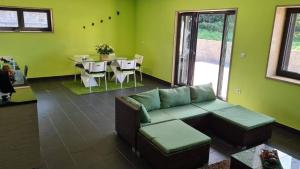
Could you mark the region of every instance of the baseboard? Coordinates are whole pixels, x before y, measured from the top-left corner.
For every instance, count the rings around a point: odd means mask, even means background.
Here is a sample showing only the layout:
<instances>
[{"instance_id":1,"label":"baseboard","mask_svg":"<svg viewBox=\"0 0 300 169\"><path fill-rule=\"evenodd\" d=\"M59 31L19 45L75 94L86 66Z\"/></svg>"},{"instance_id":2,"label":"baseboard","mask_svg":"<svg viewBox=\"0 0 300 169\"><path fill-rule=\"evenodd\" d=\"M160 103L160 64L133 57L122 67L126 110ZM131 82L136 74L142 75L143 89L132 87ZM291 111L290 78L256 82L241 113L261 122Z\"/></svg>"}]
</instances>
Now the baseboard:
<instances>
[{"instance_id":1,"label":"baseboard","mask_svg":"<svg viewBox=\"0 0 300 169\"><path fill-rule=\"evenodd\" d=\"M165 85L170 86L171 86L171 83L167 81L160 79L151 75L143 73L143 76L155 81L156 81Z\"/></svg>"},{"instance_id":2,"label":"baseboard","mask_svg":"<svg viewBox=\"0 0 300 169\"><path fill-rule=\"evenodd\" d=\"M276 121L275 126L276 126L280 128L284 129L294 134L300 135L300 131L296 129L290 127L283 124L281 124L277 122Z\"/></svg>"},{"instance_id":3,"label":"baseboard","mask_svg":"<svg viewBox=\"0 0 300 169\"><path fill-rule=\"evenodd\" d=\"M26 80L30 83L31 82L35 82L49 80L58 80L69 79L73 79L74 77L74 75L64 75L60 76L55 76L45 77L29 78ZM77 78L80 78L80 74L79 75L78 73Z\"/></svg>"},{"instance_id":4,"label":"baseboard","mask_svg":"<svg viewBox=\"0 0 300 169\"><path fill-rule=\"evenodd\" d=\"M49 80L58 80L69 79L73 79L74 77L74 73L73 75L69 75L55 76L45 77L29 78L27 79L29 83L31 82L35 82ZM171 83L160 79L150 75L143 73L143 76L150 79L158 82L168 86L171 86ZM77 78L80 78L80 74L79 75L78 73ZM139 76L139 73L138 74Z\"/></svg>"}]
</instances>

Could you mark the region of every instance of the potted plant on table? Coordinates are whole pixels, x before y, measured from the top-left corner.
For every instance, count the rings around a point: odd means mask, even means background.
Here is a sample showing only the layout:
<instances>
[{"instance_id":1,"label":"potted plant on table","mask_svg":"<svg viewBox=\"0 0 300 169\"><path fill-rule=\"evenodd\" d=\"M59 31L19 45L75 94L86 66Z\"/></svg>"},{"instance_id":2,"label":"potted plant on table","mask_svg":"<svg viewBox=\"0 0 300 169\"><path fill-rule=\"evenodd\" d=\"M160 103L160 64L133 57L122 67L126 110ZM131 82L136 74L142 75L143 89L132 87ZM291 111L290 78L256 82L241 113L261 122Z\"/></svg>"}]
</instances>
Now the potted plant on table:
<instances>
[{"instance_id":1,"label":"potted plant on table","mask_svg":"<svg viewBox=\"0 0 300 169\"><path fill-rule=\"evenodd\" d=\"M100 44L102 45L97 45L96 48L97 53L100 55L100 60L104 60L107 59L110 54L114 53L114 49L110 46L106 44Z\"/></svg>"}]
</instances>

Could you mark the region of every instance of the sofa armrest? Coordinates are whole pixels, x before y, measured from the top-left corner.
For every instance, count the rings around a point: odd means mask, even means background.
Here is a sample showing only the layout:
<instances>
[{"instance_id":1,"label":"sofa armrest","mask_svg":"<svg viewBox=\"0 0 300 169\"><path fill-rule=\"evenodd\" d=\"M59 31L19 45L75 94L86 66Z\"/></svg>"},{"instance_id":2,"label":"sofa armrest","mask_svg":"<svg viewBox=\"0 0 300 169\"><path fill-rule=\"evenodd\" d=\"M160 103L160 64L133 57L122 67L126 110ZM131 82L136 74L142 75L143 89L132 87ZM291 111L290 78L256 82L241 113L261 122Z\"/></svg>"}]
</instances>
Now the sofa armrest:
<instances>
[{"instance_id":1,"label":"sofa armrest","mask_svg":"<svg viewBox=\"0 0 300 169\"><path fill-rule=\"evenodd\" d=\"M116 97L115 100L115 127L116 131L120 137L127 141L131 146L135 148L136 146L137 133L139 128L140 128L139 113L140 112L139 108L125 100L124 97Z\"/></svg>"}]
</instances>

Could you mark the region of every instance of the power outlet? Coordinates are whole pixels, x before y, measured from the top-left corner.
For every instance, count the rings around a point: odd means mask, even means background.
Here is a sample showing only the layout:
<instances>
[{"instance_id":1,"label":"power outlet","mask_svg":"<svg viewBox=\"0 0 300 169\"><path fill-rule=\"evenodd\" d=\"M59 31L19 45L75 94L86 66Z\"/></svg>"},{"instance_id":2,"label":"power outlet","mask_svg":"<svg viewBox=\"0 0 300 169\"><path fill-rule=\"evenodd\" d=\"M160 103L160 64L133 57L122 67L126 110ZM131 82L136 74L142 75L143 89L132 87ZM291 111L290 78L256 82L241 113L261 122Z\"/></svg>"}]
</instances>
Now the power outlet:
<instances>
[{"instance_id":1,"label":"power outlet","mask_svg":"<svg viewBox=\"0 0 300 169\"><path fill-rule=\"evenodd\" d=\"M246 58L247 54L245 52L241 52L243 53L240 53L240 58L242 59Z\"/></svg>"},{"instance_id":2,"label":"power outlet","mask_svg":"<svg viewBox=\"0 0 300 169\"><path fill-rule=\"evenodd\" d=\"M235 91L235 92L237 95L241 95L241 89L240 88L236 88Z\"/></svg>"}]
</instances>

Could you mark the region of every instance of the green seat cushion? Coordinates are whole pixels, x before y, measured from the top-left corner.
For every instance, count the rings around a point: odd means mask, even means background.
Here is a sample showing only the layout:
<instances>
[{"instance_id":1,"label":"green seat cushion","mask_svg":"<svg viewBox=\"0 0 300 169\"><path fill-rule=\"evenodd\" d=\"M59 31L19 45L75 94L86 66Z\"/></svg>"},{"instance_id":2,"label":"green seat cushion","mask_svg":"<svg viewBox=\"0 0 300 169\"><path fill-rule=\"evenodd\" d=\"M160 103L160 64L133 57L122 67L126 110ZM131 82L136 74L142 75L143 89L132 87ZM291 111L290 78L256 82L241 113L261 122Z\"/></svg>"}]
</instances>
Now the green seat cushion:
<instances>
[{"instance_id":1,"label":"green seat cushion","mask_svg":"<svg viewBox=\"0 0 300 169\"><path fill-rule=\"evenodd\" d=\"M151 123L151 119L146 109L143 104L142 104L134 99L129 97L124 97L126 101L130 103L139 108L140 112L139 116L140 118L140 122L143 123Z\"/></svg>"},{"instance_id":2,"label":"green seat cushion","mask_svg":"<svg viewBox=\"0 0 300 169\"><path fill-rule=\"evenodd\" d=\"M217 99L216 98L212 85L212 83L210 83L208 84L200 85L196 86L192 86L190 87L191 95L191 101L194 103L209 101Z\"/></svg>"},{"instance_id":3,"label":"green seat cushion","mask_svg":"<svg viewBox=\"0 0 300 169\"><path fill-rule=\"evenodd\" d=\"M171 120L173 121L169 121L146 126L139 129L140 133L144 135L147 138L155 145L156 145L159 150L166 154L172 153L185 150L191 149L197 146L205 145L210 144L211 139L207 136L186 124L180 120Z\"/></svg>"},{"instance_id":4,"label":"green seat cushion","mask_svg":"<svg viewBox=\"0 0 300 169\"><path fill-rule=\"evenodd\" d=\"M187 105L181 106L179 106L166 109L163 109L163 111L171 116L172 116L176 119L180 119L182 120L190 118L197 116L203 116L208 114L209 112L200 108L197 107L191 104Z\"/></svg>"},{"instance_id":5,"label":"green seat cushion","mask_svg":"<svg viewBox=\"0 0 300 169\"><path fill-rule=\"evenodd\" d=\"M212 111L226 108L235 106L233 105L218 99L216 99L216 100L204 102L196 103L191 103L194 105L198 107L211 112Z\"/></svg>"},{"instance_id":6,"label":"green seat cushion","mask_svg":"<svg viewBox=\"0 0 300 169\"><path fill-rule=\"evenodd\" d=\"M161 108L168 108L182 105L191 104L190 91L189 87L185 86L181 87L180 87L172 89L160 89L159 92L161 103Z\"/></svg>"},{"instance_id":7,"label":"green seat cushion","mask_svg":"<svg viewBox=\"0 0 300 169\"><path fill-rule=\"evenodd\" d=\"M160 110L155 110L148 112L149 115L151 119L151 123L157 123L166 121L170 120L174 120L175 118L172 116L166 113L165 113L163 109L158 109Z\"/></svg>"},{"instance_id":8,"label":"green seat cushion","mask_svg":"<svg viewBox=\"0 0 300 169\"><path fill-rule=\"evenodd\" d=\"M160 100L159 93L158 89L153 89L155 90L152 90L145 92L129 96L132 98L136 100L145 106L145 107L147 111L151 111L153 110L160 109Z\"/></svg>"},{"instance_id":9,"label":"green seat cushion","mask_svg":"<svg viewBox=\"0 0 300 169\"><path fill-rule=\"evenodd\" d=\"M264 125L272 123L275 121L274 119L270 117L260 113L254 112L245 108L241 106L236 106L228 108L213 111L213 115L214 115L223 119L229 122L237 125L246 130L250 130Z\"/></svg>"}]
</instances>

